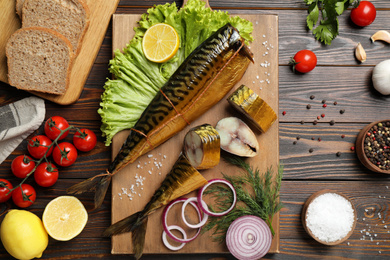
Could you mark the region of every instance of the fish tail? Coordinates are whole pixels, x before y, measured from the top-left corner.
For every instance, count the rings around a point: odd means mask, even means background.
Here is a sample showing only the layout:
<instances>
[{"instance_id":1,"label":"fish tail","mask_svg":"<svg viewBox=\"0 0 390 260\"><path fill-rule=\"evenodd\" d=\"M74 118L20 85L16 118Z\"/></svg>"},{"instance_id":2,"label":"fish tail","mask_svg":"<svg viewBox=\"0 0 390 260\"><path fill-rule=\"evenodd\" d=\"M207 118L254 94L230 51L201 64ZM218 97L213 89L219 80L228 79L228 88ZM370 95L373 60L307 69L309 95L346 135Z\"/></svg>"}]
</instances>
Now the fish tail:
<instances>
[{"instance_id":1,"label":"fish tail","mask_svg":"<svg viewBox=\"0 0 390 260\"><path fill-rule=\"evenodd\" d=\"M253 63L255 63L254 56L252 52L247 45L243 45L243 46L240 51L241 54L246 57Z\"/></svg>"},{"instance_id":2,"label":"fish tail","mask_svg":"<svg viewBox=\"0 0 390 260\"><path fill-rule=\"evenodd\" d=\"M79 183L74 185L67 189L67 193L70 194L81 194L87 192L95 192L94 201L95 206L94 209L98 208L102 205L110 183L112 175L108 174L103 174L101 175L92 177Z\"/></svg>"},{"instance_id":3,"label":"fish tail","mask_svg":"<svg viewBox=\"0 0 390 260\"><path fill-rule=\"evenodd\" d=\"M143 252L144 245L148 219L148 215L144 215L144 211L140 211L136 213L123 219L113 224L104 231L102 235L105 237L109 237L115 235L128 232L132 232L132 238L133 250L135 258L138 259L142 256Z\"/></svg>"}]
</instances>

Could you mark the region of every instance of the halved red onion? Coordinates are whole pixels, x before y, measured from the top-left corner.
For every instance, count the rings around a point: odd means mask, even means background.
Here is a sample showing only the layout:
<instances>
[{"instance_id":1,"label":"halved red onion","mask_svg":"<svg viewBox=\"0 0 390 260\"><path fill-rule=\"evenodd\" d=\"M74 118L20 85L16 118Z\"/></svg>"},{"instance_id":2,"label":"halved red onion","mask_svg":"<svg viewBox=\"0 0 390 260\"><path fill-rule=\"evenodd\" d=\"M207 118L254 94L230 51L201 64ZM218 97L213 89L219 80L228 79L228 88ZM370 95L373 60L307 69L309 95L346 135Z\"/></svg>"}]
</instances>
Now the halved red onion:
<instances>
[{"instance_id":1,"label":"halved red onion","mask_svg":"<svg viewBox=\"0 0 390 260\"><path fill-rule=\"evenodd\" d=\"M197 198L198 198L198 204L200 207L202 211L211 216L217 217L219 216L223 216L229 213L235 206L237 199L236 192L233 186L229 181L222 179L212 179L204 186L199 190ZM207 208L209 207L205 207L206 203L202 199L204 191L211 185L217 183L221 183L226 185L232 190L233 194L233 201L231 206L228 210L221 212L212 212Z\"/></svg>"},{"instance_id":2,"label":"halved red onion","mask_svg":"<svg viewBox=\"0 0 390 260\"><path fill-rule=\"evenodd\" d=\"M186 218L185 217L185 209L188 204L189 203L194 202L198 202L198 198L196 197L190 197L183 203L182 208L182 218L184 222L188 227L193 228L200 228L206 223L208 219L208 215L203 212L203 217L199 223L194 225L187 222Z\"/></svg>"},{"instance_id":3,"label":"halved red onion","mask_svg":"<svg viewBox=\"0 0 390 260\"><path fill-rule=\"evenodd\" d=\"M168 242L167 238L167 234L164 229L162 235L162 239L165 246L169 249L173 251L177 251L183 248L186 243L182 243L181 245L177 246L173 246ZM186 239L187 237L187 235L185 231L179 226L175 225L172 225L167 227L169 231L172 230L177 230L181 232L183 236L183 239Z\"/></svg>"},{"instance_id":4,"label":"halved red onion","mask_svg":"<svg viewBox=\"0 0 390 260\"><path fill-rule=\"evenodd\" d=\"M261 258L267 254L271 246L272 239L272 235L269 227L264 220L256 216L248 215L237 218L231 225L230 225L226 234L226 244L231 254L235 257L240 260L255 260Z\"/></svg>"},{"instance_id":5,"label":"halved red onion","mask_svg":"<svg viewBox=\"0 0 390 260\"><path fill-rule=\"evenodd\" d=\"M169 203L165 208L162 215L162 225L164 230L170 238L171 238L177 242L186 243L187 243L195 239L200 233L200 227L197 232L193 237L189 238L184 238L182 239L177 237L168 229L167 220L167 215L169 211L172 207L173 206L178 203L184 202L188 199L184 198L179 198ZM199 219L202 220L202 219L199 207L195 203L191 202L189 203L196 209Z\"/></svg>"}]
</instances>

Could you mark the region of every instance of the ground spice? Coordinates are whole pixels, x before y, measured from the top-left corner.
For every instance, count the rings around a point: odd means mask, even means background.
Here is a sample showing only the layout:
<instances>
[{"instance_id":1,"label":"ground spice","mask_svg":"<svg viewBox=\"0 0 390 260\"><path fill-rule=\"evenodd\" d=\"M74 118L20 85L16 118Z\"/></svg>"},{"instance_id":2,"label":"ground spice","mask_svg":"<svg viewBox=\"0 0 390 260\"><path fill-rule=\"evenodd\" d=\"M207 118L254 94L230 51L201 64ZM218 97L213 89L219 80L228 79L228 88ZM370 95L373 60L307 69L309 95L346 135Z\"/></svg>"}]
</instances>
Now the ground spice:
<instances>
[{"instance_id":1,"label":"ground spice","mask_svg":"<svg viewBox=\"0 0 390 260\"><path fill-rule=\"evenodd\" d=\"M306 224L315 237L324 242L335 242L345 237L352 229L355 217L352 205L347 199L335 193L326 193L319 196L312 201L308 207L306 215Z\"/></svg>"}]
</instances>

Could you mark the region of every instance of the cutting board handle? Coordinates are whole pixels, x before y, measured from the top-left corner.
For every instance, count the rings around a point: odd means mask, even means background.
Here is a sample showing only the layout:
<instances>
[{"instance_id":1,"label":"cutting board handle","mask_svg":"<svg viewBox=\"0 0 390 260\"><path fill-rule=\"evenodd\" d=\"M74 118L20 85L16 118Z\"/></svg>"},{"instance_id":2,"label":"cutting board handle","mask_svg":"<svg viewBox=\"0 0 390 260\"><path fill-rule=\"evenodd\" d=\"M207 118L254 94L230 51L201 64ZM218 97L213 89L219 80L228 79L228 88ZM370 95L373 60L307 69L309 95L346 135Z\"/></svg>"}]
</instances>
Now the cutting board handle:
<instances>
[{"instance_id":1,"label":"cutting board handle","mask_svg":"<svg viewBox=\"0 0 390 260\"><path fill-rule=\"evenodd\" d=\"M205 6L210 8L209 1L210 0L201 0L207 3L206 4ZM183 0L183 2L182 6L183 6L189 1L187 0Z\"/></svg>"}]
</instances>

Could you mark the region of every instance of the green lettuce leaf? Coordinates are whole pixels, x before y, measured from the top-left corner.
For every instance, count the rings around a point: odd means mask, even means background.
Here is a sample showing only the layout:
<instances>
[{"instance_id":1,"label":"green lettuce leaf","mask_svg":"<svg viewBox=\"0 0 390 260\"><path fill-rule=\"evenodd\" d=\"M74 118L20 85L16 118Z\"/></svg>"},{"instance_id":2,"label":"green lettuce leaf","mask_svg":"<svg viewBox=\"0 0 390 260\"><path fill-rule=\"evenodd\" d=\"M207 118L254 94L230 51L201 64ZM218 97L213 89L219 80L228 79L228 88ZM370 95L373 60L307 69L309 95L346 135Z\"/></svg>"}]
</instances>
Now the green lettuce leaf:
<instances>
[{"instance_id":1,"label":"green lettuce leaf","mask_svg":"<svg viewBox=\"0 0 390 260\"><path fill-rule=\"evenodd\" d=\"M109 70L115 79L107 79L104 86L105 90L101 97L102 101L98 110L102 120L101 130L103 135L106 139L105 144L110 145L113 136L120 131L133 127L144 110L159 90L167 81L189 54L206 39L225 24L229 23L240 31L241 36L245 39L247 43L253 41L252 35L253 27L252 23L239 17L230 17L229 12L213 11L205 6L205 2L200 0L189 0L187 4L178 11L176 3L153 6L143 15L135 28L135 35L122 52L116 49L114 58L109 62ZM162 64L155 63L146 59L142 50L142 39L147 29L157 23L165 23L171 25L177 32L180 38L180 48L172 59Z\"/></svg>"}]
</instances>

